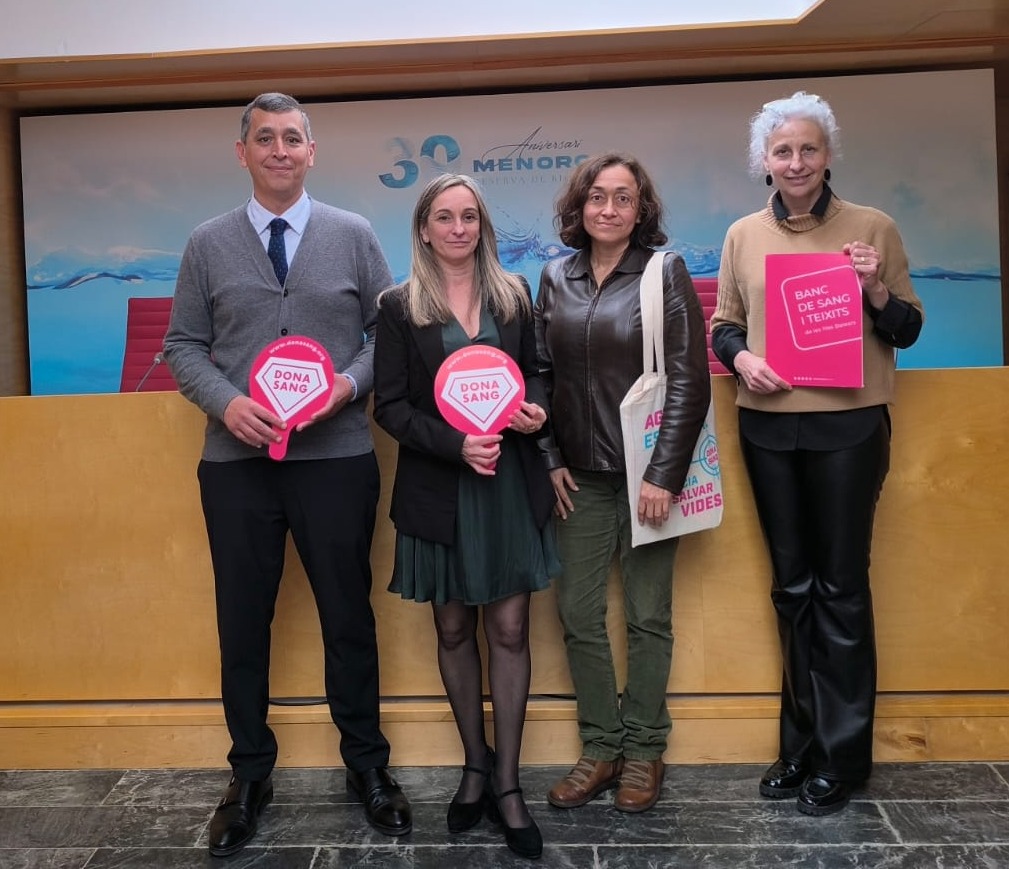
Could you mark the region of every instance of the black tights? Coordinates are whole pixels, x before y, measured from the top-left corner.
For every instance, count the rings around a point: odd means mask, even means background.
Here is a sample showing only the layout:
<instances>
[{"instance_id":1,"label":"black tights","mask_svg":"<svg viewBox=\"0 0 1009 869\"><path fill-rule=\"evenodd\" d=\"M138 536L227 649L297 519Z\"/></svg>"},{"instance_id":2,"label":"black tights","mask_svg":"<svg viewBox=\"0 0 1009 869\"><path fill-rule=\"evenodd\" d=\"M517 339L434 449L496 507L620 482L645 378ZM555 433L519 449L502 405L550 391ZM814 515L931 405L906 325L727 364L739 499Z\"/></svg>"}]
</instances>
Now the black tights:
<instances>
[{"instance_id":1,"label":"black tights","mask_svg":"<svg viewBox=\"0 0 1009 869\"><path fill-rule=\"evenodd\" d=\"M490 689L494 720L496 762L492 784L496 794L518 787L519 758L531 672L528 629L529 593L520 593L483 606L484 631L488 648ZM466 766L485 770L487 744L484 724L481 657L477 640L478 607L451 600L448 604L432 606L438 638L438 656L439 668L464 748ZM513 827L527 826L530 821L521 795L504 798L500 807L506 823ZM474 773L465 772L456 797L463 803L472 803L480 799L484 778Z\"/></svg>"}]
</instances>

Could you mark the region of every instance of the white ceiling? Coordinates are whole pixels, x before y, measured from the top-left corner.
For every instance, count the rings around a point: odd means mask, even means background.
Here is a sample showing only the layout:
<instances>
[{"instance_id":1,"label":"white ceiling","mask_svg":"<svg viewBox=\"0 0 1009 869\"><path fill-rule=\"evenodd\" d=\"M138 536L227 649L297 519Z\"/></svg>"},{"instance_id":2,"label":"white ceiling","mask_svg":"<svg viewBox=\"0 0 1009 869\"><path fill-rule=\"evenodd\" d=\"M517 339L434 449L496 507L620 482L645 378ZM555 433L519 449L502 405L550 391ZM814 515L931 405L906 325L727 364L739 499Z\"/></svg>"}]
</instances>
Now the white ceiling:
<instances>
[{"instance_id":1,"label":"white ceiling","mask_svg":"<svg viewBox=\"0 0 1009 869\"><path fill-rule=\"evenodd\" d=\"M27 111L85 107L241 102L264 90L283 90L305 99L417 95L673 81L986 66L1009 69L1009 0L821 0L798 18L757 24L738 22L705 26L628 26L642 8L657 13L687 5L679 0L581 0L589 12L567 0L510 0L492 7L493 23L483 22L483 29L557 25L556 8L567 12L566 31L510 36L392 38L403 25L390 19L380 41L347 40L351 23L334 32L320 27L315 7L344 7L350 0L303 0L299 5L270 4L278 23L268 27L248 9L265 7L247 0L173 0L173 12L152 18L151 6L164 0L29 0L0 0L0 6L19 2L17 14L1 16L0 40L11 50L38 52L29 39L49 39L46 56L0 58L0 106ZM178 33L186 17L175 14L178 6L190 11L201 2L207 19L220 25L220 9L229 9L232 40L243 48L142 52L140 47L161 33ZM767 16L777 0L689 0L707 13L706 5L729 18L752 6ZM78 56L71 54L83 35L104 28L121 53ZM286 19L296 13L315 41L292 47ZM585 31L588 21L601 26L603 12L620 14L621 28ZM89 16L99 3L118 12L114 28ZM30 12L36 28L21 43L10 36ZM433 5L411 1L409 14L431 17ZM471 26L486 5L470 1L465 11ZM253 39L238 39L252 21L259 22ZM391 0L370 4L385 15ZM531 8L537 13L518 17L513 10ZM395 9L406 9L408 0L395 0ZM51 43L61 34L60 52ZM52 18L52 29L39 26Z\"/></svg>"},{"instance_id":2,"label":"white ceiling","mask_svg":"<svg viewBox=\"0 0 1009 869\"><path fill-rule=\"evenodd\" d=\"M411 40L501 37L532 33L543 34L679 27L696 27L795 20L816 4L817 0L723 0L701 4L693 0L637 0L621 3L610 0L512 0L496 5L480 3L421 3L416 0L384 0L380 3L338 2L331 0L302 0L298 4L256 3L245 0L173 0L168 8L163 0L91 0L73 3L66 0L35 0L17 3L17 13L3 15L4 26L0 32L0 59L98 56L287 47ZM1 8L16 0L2 0Z\"/></svg>"}]
</instances>

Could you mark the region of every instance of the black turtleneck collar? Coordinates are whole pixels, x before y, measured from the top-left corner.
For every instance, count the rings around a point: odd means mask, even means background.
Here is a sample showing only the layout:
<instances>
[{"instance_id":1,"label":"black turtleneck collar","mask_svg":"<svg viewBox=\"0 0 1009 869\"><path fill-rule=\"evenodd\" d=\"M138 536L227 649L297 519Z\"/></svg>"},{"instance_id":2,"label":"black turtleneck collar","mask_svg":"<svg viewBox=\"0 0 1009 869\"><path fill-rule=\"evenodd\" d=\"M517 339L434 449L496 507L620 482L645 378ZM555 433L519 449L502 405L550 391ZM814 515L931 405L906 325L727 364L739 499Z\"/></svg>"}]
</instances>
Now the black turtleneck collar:
<instances>
[{"instance_id":1,"label":"black turtleneck collar","mask_svg":"<svg viewBox=\"0 0 1009 869\"><path fill-rule=\"evenodd\" d=\"M810 210L811 214L817 217L823 217L826 211L831 198L834 195L828 184L824 181L823 190L821 194ZM791 216L786 207L782 199L780 191L776 191L773 196L771 202L774 215L777 220L786 220Z\"/></svg>"}]
</instances>

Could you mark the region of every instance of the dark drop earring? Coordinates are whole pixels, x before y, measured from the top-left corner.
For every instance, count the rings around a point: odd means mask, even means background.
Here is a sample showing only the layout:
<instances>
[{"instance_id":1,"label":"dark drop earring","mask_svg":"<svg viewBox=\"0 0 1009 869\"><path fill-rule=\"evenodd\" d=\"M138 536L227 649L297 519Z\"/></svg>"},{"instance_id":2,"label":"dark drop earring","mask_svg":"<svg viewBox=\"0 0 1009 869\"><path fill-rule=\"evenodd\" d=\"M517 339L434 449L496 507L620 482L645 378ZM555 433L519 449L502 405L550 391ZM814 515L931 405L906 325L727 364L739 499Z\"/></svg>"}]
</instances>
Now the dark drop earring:
<instances>
[{"instance_id":1,"label":"dark drop earring","mask_svg":"<svg viewBox=\"0 0 1009 869\"><path fill-rule=\"evenodd\" d=\"M771 187L773 183L772 175L769 173L765 175L765 182L766 186Z\"/></svg>"},{"instance_id":2,"label":"dark drop earring","mask_svg":"<svg viewBox=\"0 0 1009 869\"><path fill-rule=\"evenodd\" d=\"M829 182L831 178L831 170L827 167L824 171L824 181Z\"/></svg>"}]
</instances>

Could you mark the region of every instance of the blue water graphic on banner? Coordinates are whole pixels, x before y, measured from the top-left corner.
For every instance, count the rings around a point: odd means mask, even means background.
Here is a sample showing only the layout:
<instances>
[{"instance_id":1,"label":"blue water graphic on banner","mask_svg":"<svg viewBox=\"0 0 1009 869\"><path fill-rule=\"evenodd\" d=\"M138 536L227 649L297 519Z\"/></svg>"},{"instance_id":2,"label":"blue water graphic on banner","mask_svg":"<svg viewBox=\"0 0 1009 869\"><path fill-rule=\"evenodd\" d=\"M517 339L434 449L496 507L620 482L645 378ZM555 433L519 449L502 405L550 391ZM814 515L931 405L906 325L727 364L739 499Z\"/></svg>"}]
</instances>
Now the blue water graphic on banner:
<instances>
[{"instance_id":1,"label":"blue water graphic on banner","mask_svg":"<svg viewBox=\"0 0 1009 869\"><path fill-rule=\"evenodd\" d=\"M314 198L360 213L372 223L397 281L410 269L410 216L422 186L443 171L470 173L482 187L494 222L502 262L536 289L544 263L572 253L558 239L553 224L555 199L575 166L589 155L615 150L633 153L648 168L665 207L666 248L681 255L695 279L717 276L724 233L735 219L761 208L770 193L761 179L748 177L745 164L747 120L762 103L803 88L828 98L844 131L844 157L832 163L832 188L844 199L879 208L895 219L909 256L914 284L925 305L926 323L918 343L897 355L901 368L997 366L1003 364L1002 310L995 143L993 72L982 69L768 81L750 81L318 104L308 106L318 150L306 187ZM33 394L114 392L123 380L129 298L171 296L185 243L195 226L248 200L250 179L234 156L241 106L210 108L24 117L20 120L31 390ZM935 105L943 105L943 125L935 125ZM129 143L129 147L109 149L108 142Z\"/></svg>"},{"instance_id":2,"label":"blue water graphic on banner","mask_svg":"<svg viewBox=\"0 0 1009 869\"><path fill-rule=\"evenodd\" d=\"M159 297L173 295L179 255L156 254L145 260L104 264L82 257L76 264L71 253L47 258L56 269L48 273L41 262L29 271L35 282L29 295L29 317L48 321L50 328L33 336L31 374L36 394L92 393L115 392L119 387L126 333L126 301L130 296ZM978 311L998 309L1001 303L1001 285L997 269L977 275L931 267L912 271L914 285L925 306L928 320L941 325L941 330L929 328L928 321L919 342L898 354L898 368L1001 366L1001 320L976 316ZM535 293L539 272L546 261L572 252L556 243L545 243L534 234L499 238L500 257L509 269L526 275ZM715 277L721 253L670 245L668 249L682 254L693 277Z\"/></svg>"}]
</instances>

